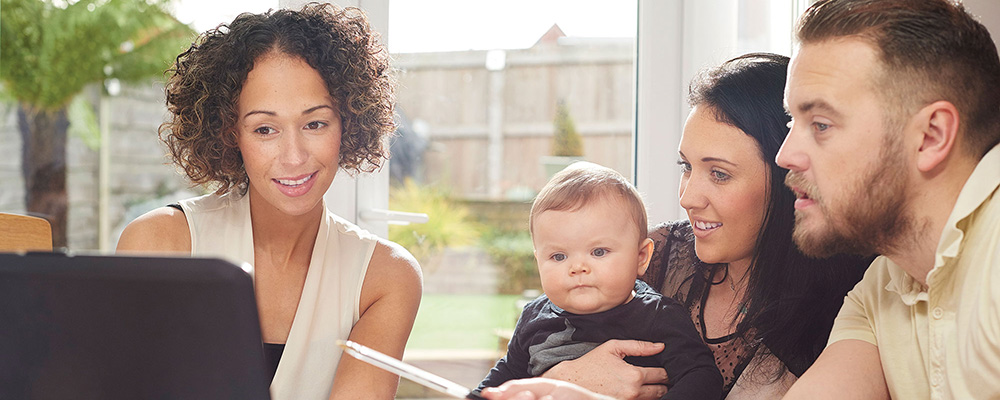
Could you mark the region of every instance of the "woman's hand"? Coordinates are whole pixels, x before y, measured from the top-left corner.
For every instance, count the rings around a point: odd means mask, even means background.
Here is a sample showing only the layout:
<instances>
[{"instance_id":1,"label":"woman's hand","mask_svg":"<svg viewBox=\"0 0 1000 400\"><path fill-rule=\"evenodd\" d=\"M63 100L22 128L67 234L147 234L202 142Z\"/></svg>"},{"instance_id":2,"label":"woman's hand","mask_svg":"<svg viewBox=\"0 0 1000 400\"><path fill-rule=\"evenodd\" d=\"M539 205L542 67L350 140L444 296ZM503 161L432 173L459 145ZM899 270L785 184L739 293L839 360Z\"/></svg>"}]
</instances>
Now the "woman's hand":
<instances>
[{"instance_id":1,"label":"woman's hand","mask_svg":"<svg viewBox=\"0 0 1000 400\"><path fill-rule=\"evenodd\" d=\"M632 366L622 359L627 356L648 356L660 353L664 348L664 344L630 340L609 340L576 360L564 361L551 368L541 376L573 383L595 392L619 399L658 399L667 393L666 385L667 380L666 371L662 368L651 368Z\"/></svg>"},{"instance_id":2,"label":"woman's hand","mask_svg":"<svg viewBox=\"0 0 1000 400\"><path fill-rule=\"evenodd\" d=\"M571 383L544 378L531 378L509 381L497 388L487 388L482 391L481 395L487 399L492 400L598 400L610 399L608 397L594 393Z\"/></svg>"}]
</instances>

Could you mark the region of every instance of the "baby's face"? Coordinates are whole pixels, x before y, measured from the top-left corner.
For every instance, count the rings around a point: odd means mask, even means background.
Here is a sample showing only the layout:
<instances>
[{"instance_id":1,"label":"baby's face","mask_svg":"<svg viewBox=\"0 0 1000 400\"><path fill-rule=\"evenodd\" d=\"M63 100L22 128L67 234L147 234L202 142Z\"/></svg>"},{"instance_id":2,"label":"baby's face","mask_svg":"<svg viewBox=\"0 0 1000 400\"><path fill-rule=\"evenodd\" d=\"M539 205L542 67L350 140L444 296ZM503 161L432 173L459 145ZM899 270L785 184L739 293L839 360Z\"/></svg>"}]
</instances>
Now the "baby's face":
<instances>
[{"instance_id":1,"label":"baby's face","mask_svg":"<svg viewBox=\"0 0 1000 400\"><path fill-rule=\"evenodd\" d=\"M602 197L592 201L580 208L570 211L547 210L537 215L533 223L533 241L536 259L544 292L555 305L574 314L590 314L604 311L625 303L632 298L635 279L645 271L651 249L651 242L644 237L640 238L633 219L624 209L624 202Z\"/></svg>"}]
</instances>

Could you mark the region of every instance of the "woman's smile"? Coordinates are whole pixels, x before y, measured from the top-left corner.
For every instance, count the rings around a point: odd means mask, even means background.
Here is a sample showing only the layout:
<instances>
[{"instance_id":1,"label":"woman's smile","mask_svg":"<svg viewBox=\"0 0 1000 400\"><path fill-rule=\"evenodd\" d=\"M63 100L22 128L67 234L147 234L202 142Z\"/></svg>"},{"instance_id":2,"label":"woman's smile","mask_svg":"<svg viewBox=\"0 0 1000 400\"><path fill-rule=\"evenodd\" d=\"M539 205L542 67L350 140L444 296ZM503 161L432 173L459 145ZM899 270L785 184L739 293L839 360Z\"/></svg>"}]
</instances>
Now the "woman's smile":
<instances>
[{"instance_id":1,"label":"woman's smile","mask_svg":"<svg viewBox=\"0 0 1000 400\"><path fill-rule=\"evenodd\" d=\"M304 175L298 178L283 178L271 179L277 186L279 191L290 197L298 197L308 193L310 189L314 186L316 176L318 171L312 172L314 173Z\"/></svg>"},{"instance_id":2,"label":"woman's smile","mask_svg":"<svg viewBox=\"0 0 1000 400\"><path fill-rule=\"evenodd\" d=\"M722 227L724 223L718 222L708 222L697 217L688 216L691 223L693 233L697 239L705 239L714 233Z\"/></svg>"}]
</instances>

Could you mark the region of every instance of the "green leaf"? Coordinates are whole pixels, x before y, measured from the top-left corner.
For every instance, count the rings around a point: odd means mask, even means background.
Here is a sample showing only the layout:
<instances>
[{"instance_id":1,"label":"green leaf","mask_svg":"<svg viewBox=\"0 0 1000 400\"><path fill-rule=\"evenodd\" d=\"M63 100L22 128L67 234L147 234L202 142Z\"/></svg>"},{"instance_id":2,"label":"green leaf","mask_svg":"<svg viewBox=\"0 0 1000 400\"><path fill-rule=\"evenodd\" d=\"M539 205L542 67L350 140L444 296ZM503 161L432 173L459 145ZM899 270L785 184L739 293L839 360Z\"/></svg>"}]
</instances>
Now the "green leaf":
<instances>
[{"instance_id":1,"label":"green leaf","mask_svg":"<svg viewBox=\"0 0 1000 400\"><path fill-rule=\"evenodd\" d=\"M96 115L93 107L91 103L85 99L85 96L77 95L70 104L67 111L67 117L70 123L68 130L69 134L80 138L90 150L99 150L101 143L101 135Z\"/></svg>"},{"instance_id":2,"label":"green leaf","mask_svg":"<svg viewBox=\"0 0 1000 400\"><path fill-rule=\"evenodd\" d=\"M29 0L0 0L0 79L18 101L36 109L54 110L65 106L88 85L113 77L130 82L162 75L176 55L189 45L196 35L192 29L173 18L164 7L170 1L120 0L79 1L64 7L56 7L51 1ZM109 65L112 69L109 75L104 71Z\"/></svg>"},{"instance_id":3,"label":"green leaf","mask_svg":"<svg viewBox=\"0 0 1000 400\"><path fill-rule=\"evenodd\" d=\"M401 226L397 225L389 225L389 239L401 245L411 252L419 260L423 260L430 255L450 246L462 246L474 243L479 234L477 225L471 220L468 209L451 198L447 188L420 185L408 178L402 186L392 187L390 191L390 202L395 210L426 213L430 219L426 223Z\"/></svg>"}]
</instances>

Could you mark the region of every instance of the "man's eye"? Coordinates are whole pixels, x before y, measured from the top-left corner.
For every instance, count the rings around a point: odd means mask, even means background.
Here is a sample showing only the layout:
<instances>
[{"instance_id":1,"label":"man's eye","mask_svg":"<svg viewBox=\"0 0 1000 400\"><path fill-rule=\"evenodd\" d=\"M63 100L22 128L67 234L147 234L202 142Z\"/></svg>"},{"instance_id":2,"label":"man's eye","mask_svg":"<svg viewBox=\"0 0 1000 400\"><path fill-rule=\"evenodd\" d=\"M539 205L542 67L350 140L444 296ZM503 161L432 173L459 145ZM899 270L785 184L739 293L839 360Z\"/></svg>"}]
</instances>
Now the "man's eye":
<instances>
[{"instance_id":1,"label":"man's eye","mask_svg":"<svg viewBox=\"0 0 1000 400\"><path fill-rule=\"evenodd\" d=\"M830 125L823 123L817 122L813 123L813 124L817 132L823 132L826 130L830 127Z\"/></svg>"},{"instance_id":2,"label":"man's eye","mask_svg":"<svg viewBox=\"0 0 1000 400\"><path fill-rule=\"evenodd\" d=\"M556 253L558 254L554 254L551 258L556 261L559 262L563 261L567 258L566 257L565 255L561 253Z\"/></svg>"},{"instance_id":3,"label":"man's eye","mask_svg":"<svg viewBox=\"0 0 1000 400\"><path fill-rule=\"evenodd\" d=\"M592 251L592 255L596 257L602 257L606 255L607 253L607 249L601 248L597 248Z\"/></svg>"}]
</instances>

